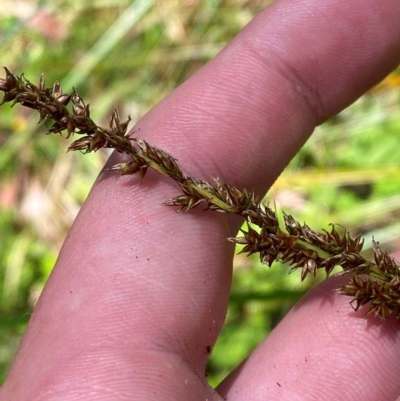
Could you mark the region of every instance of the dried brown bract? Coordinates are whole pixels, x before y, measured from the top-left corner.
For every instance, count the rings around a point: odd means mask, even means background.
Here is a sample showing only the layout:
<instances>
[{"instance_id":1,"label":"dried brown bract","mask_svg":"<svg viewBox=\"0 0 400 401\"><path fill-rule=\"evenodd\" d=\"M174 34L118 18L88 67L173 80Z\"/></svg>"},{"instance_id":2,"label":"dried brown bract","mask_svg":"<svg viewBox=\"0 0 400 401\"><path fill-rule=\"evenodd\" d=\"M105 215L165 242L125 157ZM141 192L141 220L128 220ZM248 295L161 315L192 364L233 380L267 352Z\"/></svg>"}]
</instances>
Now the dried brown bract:
<instances>
[{"instance_id":1,"label":"dried brown bract","mask_svg":"<svg viewBox=\"0 0 400 401\"><path fill-rule=\"evenodd\" d=\"M338 231L337 226L332 225L330 231L316 232L306 225L301 225L291 216L284 213L284 228L280 227L276 214L273 210L259 201L254 194L245 189L240 190L216 177L213 184L185 175L171 155L139 138L132 138L127 131L130 118L121 122L116 109L112 114L108 128L99 127L90 117L90 108L78 94L74 88L71 94L64 94L58 81L50 88L46 88L43 73L37 86L33 84L22 75L17 77L6 68L6 79L0 79L0 90L4 92L2 104L12 101L12 106L17 103L38 111L41 119L54 121L48 133L59 133L66 132L66 137L76 134L83 135L69 146L69 150L87 153L104 148L111 148L128 156L129 161L112 166L110 170L124 175L137 174L143 179L149 167L150 168L174 180L181 189L182 194L165 202L165 205L178 206L183 213L202 203L210 210L239 215L248 223L247 231L242 229L243 236L229 240L244 247L241 252L249 254L259 253L261 263L271 266L275 260L291 265L291 271L301 269L302 281L310 274L314 276L319 268L325 270L327 277L336 266L340 266L345 274L349 275L349 282L338 289L339 293L352 297L351 304L356 311L363 305L369 305L368 313L380 317L383 321L390 313L400 319L400 265L374 242L374 261L366 260L361 254L364 242L360 235L353 238L345 229Z\"/></svg>"}]
</instances>

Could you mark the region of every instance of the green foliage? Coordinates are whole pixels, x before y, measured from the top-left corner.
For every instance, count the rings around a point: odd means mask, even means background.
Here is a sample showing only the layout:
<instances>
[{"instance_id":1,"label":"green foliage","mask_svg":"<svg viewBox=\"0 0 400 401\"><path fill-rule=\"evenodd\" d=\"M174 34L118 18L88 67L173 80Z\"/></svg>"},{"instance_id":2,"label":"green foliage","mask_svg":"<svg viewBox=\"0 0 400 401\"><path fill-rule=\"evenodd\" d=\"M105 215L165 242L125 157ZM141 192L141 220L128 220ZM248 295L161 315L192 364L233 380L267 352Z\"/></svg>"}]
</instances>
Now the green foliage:
<instances>
[{"instance_id":1,"label":"green foliage","mask_svg":"<svg viewBox=\"0 0 400 401\"><path fill-rule=\"evenodd\" d=\"M211 355L207 368L210 383L215 386L248 355L268 334L290 308L306 291L309 287L309 281L301 282L297 273L287 275L288 268L282 265L269 269L260 263L257 255L253 255L249 259L240 254L235 260L235 273L233 279L229 308L224 327Z\"/></svg>"},{"instance_id":2,"label":"green foliage","mask_svg":"<svg viewBox=\"0 0 400 401\"><path fill-rule=\"evenodd\" d=\"M186 2L145 1L68 1L56 0L25 4L32 16L28 20L16 12L0 15L0 46L2 64L33 79L45 71L48 82L60 79L65 90L69 92L72 85L79 86L79 93L96 108L92 118L106 126L112 109L117 106L123 116L130 113L135 121L174 88L186 79L211 58L269 1L211 0ZM65 153L65 144L57 138L38 135L37 116L20 108L10 109L3 107L0 121L0 229L2 240L0 251L0 380L5 377L7 367L15 351L36 299L50 272L65 235L107 156L104 151L87 157ZM374 232L381 241L387 241L386 248L392 251L399 247L397 221L399 217L398 181L400 172L396 149L400 120L400 96L396 85L389 80L380 90L370 93L330 122L317 129L315 134L296 157L269 194L269 199L276 199L278 206L315 228L327 228L330 222L343 223L355 234L361 232L370 237ZM260 342L308 287L308 283L298 285L298 277L287 275L287 268L282 266L270 270L253 258L250 263L239 256L236 260L231 300L226 324L212 354L208 368L210 382L216 384ZM143 7L139 18L126 26L122 16L133 6Z\"/></svg>"}]
</instances>

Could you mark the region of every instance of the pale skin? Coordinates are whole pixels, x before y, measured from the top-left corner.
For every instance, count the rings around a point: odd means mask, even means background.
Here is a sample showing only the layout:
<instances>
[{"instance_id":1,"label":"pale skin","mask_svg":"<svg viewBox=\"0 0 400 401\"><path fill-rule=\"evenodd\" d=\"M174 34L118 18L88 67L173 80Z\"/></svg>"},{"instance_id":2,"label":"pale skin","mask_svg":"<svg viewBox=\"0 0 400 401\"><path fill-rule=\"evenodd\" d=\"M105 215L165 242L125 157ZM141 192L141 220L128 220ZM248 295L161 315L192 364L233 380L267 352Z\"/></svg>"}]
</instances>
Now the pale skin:
<instances>
[{"instance_id":1,"label":"pale skin","mask_svg":"<svg viewBox=\"0 0 400 401\"><path fill-rule=\"evenodd\" d=\"M0 401L69 400L165 400L169 401L206 400L350 400L355 401L400 400L400 323L389 318L385 323L352 311L348 298L334 293L340 278L330 279L316 288L291 311L271 334L215 391L208 386L205 376L205 363L222 327L228 303L234 248L225 238L237 233L239 221L227 215L197 210L182 215L160 204L180 192L174 182L150 172L140 186L136 177L122 177L104 170L100 175L66 240L55 268L38 303L7 380L0 392ZM400 2L396 0L282 0L269 7L254 20L214 59L159 104L136 125L141 137L172 154L187 174L206 179L217 176L240 188L245 187L262 195L317 126L347 106L396 67L400 60ZM108 167L120 160L119 155L113 155Z\"/></svg>"}]
</instances>

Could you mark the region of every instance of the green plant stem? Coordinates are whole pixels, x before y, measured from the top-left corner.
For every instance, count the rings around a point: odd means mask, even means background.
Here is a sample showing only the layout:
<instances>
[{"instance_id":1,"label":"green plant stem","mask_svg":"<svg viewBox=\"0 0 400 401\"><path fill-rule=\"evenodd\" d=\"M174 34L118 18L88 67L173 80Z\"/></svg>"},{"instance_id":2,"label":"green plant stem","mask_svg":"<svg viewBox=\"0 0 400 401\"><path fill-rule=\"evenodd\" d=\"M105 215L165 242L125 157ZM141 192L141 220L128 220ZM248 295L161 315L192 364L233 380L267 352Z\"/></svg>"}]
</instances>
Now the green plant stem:
<instances>
[{"instance_id":1,"label":"green plant stem","mask_svg":"<svg viewBox=\"0 0 400 401\"><path fill-rule=\"evenodd\" d=\"M139 174L142 180L149 168L175 181L182 190L182 194L165 202L166 205L177 206L184 212L189 211L201 202L205 202L209 209L241 216L248 224L248 231L242 230L243 237L228 239L243 246L242 252L249 254L259 253L261 262L270 266L277 260L291 266L291 270L301 269L302 281L308 274L315 275L318 269L323 268L328 276L337 265L350 277L348 282L337 290L342 294L352 297L351 303L355 310L366 304L370 304L368 313L378 316L383 320L392 313L400 319L400 265L374 242L374 261L368 261L361 254L364 242L361 236L352 237L345 229L340 233L333 224L330 231L316 232L306 225L301 225L291 216L283 213L286 232L281 228L276 214L272 209L258 201L254 194L245 189L240 190L219 179L214 179L214 185L185 175L172 156L140 139L131 137L127 131L130 119L121 123L117 110L112 115L108 129L97 126L91 118L89 108L75 90L69 95L62 93L60 85L57 81L52 88L46 88L43 75L38 86L31 83L23 76L15 76L6 68L6 79L0 79L0 90L4 92L3 103L12 102L39 111L40 120L50 120L55 121L48 133L58 133L67 132L66 138L75 133L82 136L70 145L69 150L79 150L88 153L104 148L110 148L129 157L129 161L115 165L110 170L125 174ZM259 231L253 230L252 225L259 226ZM72 112L66 107L72 102Z\"/></svg>"}]
</instances>

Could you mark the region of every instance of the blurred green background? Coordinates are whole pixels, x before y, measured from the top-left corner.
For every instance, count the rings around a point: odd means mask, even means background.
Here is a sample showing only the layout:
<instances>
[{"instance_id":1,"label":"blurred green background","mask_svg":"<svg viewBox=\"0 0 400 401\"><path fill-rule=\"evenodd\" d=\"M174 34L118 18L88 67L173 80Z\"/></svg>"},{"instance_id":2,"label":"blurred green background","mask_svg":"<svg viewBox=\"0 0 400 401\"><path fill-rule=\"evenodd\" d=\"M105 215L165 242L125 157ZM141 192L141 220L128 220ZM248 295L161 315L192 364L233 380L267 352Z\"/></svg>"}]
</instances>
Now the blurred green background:
<instances>
[{"instance_id":1,"label":"blurred green background","mask_svg":"<svg viewBox=\"0 0 400 401\"><path fill-rule=\"evenodd\" d=\"M68 93L73 85L91 106L93 119L101 125L107 126L110 112L117 106L122 117L130 114L135 122L161 99L214 56L245 25L268 4L270 0L89 0L16 1L3 0L0 10L0 63L18 75L22 72L35 83L43 69L49 86L58 78ZM54 264L64 238L108 154L101 152L87 156L65 152L68 143L55 136L44 136L45 127L36 125L38 116L23 108L4 105L0 112L0 384L3 380L38 297ZM400 167L398 146L400 125L400 75L393 73L383 82L346 110L319 128L275 184L266 198L315 229L326 228L333 222L341 223L353 233L364 233L369 248L373 234L389 252L400 248ZM298 272L287 275L288 267L276 265L272 270L260 265L257 258L236 257L231 301L225 325L208 364L209 380L214 386L262 340L314 281L300 282Z\"/></svg>"}]
</instances>

